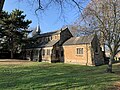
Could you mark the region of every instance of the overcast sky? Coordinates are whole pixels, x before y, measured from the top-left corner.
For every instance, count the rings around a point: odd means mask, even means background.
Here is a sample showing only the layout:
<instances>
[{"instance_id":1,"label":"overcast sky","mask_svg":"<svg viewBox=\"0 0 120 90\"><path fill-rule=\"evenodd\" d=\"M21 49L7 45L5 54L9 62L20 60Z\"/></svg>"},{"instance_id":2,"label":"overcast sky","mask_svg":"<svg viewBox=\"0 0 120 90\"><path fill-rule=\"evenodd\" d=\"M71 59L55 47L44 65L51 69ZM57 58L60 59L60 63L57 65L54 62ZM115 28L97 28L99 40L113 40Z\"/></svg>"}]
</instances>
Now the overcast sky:
<instances>
[{"instance_id":1,"label":"overcast sky","mask_svg":"<svg viewBox=\"0 0 120 90\"><path fill-rule=\"evenodd\" d=\"M5 4L4 5L3 10L5 10L9 12L10 12L15 9L19 9L25 12L23 13L27 15L26 18L27 19L32 20L32 24L29 26L33 28L37 26L38 22L40 23L41 31L43 32L47 32L57 30L61 28L66 25L70 25L71 24L78 18L79 14L76 11L78 10L72 10L70 9L64 12L67 12L64 14L65 18L61 17L60 18L60 14L57 8L52 7L47 10L44 12L38 12L39 16L39 21L37 18L35 14L35 8L31 6L27 0L23 0L22 2L17 2L21 0L5 0ZM85 3L84 6L86 5Z\"/></svg>"}]
</instances>

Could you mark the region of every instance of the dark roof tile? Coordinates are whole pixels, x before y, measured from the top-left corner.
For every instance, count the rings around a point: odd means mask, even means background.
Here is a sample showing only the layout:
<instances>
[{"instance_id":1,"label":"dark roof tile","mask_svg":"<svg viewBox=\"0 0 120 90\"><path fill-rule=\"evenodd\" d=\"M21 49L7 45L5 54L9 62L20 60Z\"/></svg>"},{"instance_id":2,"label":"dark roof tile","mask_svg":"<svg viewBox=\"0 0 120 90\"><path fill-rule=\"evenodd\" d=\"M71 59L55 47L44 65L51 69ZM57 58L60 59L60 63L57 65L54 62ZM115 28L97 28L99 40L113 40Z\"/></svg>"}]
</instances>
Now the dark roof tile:
<instances>
[{"instance_id":1,"label":"dark roof tile","mask_svg":"<svg viewBox=\"0 0 120 90\"><path fill-rule=\"evenodd\" d=\"M47 47L51 47L56 44L59 40L51 40L53 41L46 42L42 42L34 46L34 48L38 48Z\"/></svg>"},{"instance_id":2,"label":"dark roof tile","mask_svg":"<svg viewBox=\"0 0 120 90\"><path fill-rule=\"evenodd\" d=\"M83 36L77 37L73 37L66 41L63 45L73 45L86 44L91 43L94 37L94 35L90 35L88 36Z\"/></svg>"}]
</instances>

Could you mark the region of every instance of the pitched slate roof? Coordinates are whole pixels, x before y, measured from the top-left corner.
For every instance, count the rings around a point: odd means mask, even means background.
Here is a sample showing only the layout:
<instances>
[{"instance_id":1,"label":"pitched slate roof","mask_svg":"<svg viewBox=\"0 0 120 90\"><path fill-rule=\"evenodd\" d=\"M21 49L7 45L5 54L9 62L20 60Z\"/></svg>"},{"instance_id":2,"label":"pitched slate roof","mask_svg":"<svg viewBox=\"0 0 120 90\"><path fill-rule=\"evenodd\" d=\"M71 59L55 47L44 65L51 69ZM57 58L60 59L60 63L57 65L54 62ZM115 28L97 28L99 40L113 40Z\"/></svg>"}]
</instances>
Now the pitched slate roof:
<instances>
[{"instance_id":1,"label":"pitched slate roof","mask_svg":"<svg viewBox=\"0 0 120 90\"><path fill-rule=\"evenodd\" d=\"M46 42L42 42L34 46L33 48L38 48L47 47L51 47L56 44L59 40L51 40L53 41Z\"/></svg>"},{"instance_id":2,"label":"pitched slate roof","mask_svg":"<svg viewBox=\"0 0 120 90\"><path fill-rule=\"evenodd\" d=\"M46 33L40 34L39 37L43 37L50 36L55 34L59 34L61 31L62 30L59 30L55 31Z\"/></svg>"},{"instance_id":3,"label":"pitched slate roof","mask_svg":"<svg viewBox=\"0 0 120 90\"><path fill-rule=\"evenodd\" d=\"M45 45L45 47L49 47L54 45L60 40L53 40L49 42Z\"/></svg>"},{"instance_id":4,"label":"pitched slate roof","mask_svg":"<svg viewBox=\"0 0 120 90\"><path fill-rule=\"evenodd\" d=\"M27 44L25 47L25 49L31 49L35 46L32 44Z\"/></svg>"},{"instance_id":5,"label":"pitched slate roof","mask_svg":"<svg viewBox=\"0 0 120 90\"><path fill-rule=\"evenodd\" d=\"M37 34L32 37L28 38L30 40L36 40L37 38L44 37L48 37L54 35L62 33L60 32L65 30L69 27L64 27L66 28L62 28L58 30L45 33ZM70 30L70 32L71 32L71 31Z\"/></svg>"},{"instance_id":6,"label":"pitched slate roof","mask_svg":"<svg viewBox=\"0 0 120 90\"><path fill-rule=\"evenodd\" d=\"M51 47L57 43L58 42L60 41L58 40L51 40L53 41L46 42L42 42L38 44L33 45L35 44L30 45L32 44L26 46L25 48L27 49L40 48L47 47Z\"/></svg>"},{"instance_id":7,"label":"pitched slate roof","mask_svg":"<svg viewBox=\"0 0 120 90\"><path fill-rule=\"evenodd\" d=\"M36 40L37 38L44 37L52 36L53 35L58 34L62 31L60 30L56 30L58 31L49 32L47 33L37 34L30 38L28 39L31 40Z\"/></svg>"},{"instance_id":8,"label":"pitched slate roof","mask_svg":"<svg viewBox=\"0 0 120 90\"><path fill-rule=\"evenodd\" d=\"M94 37L94 35L91 35L87 36L83 36L77 37L73 37L66 41L63 45L76 45L83 44L87 44L91 43Z\"/></svg>"}]
</instances>

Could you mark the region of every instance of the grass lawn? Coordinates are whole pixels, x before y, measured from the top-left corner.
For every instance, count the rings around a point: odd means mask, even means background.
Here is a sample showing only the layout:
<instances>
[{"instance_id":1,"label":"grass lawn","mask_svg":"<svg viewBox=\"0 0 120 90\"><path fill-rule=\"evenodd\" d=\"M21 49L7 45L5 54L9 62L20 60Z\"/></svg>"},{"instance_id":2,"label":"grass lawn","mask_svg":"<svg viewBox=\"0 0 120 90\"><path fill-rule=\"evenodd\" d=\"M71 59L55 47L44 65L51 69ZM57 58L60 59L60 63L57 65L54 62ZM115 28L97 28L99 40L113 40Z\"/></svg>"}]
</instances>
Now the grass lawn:
<instances>
[{"instance_id":1,"label":"grass lawn","mask_svg":"<svg viewBox=\"0 0 120 90\"><path fill-rule=\"evenodd\" d=\"M120 64L117 64L113 66L113 71L116 73L112 73L110 74L105 72L106 67L107 67L106 65L94 67L90 66L72 65L71 64L55 63L49 63L31 62L27 62L29 63L15 64L0 64L0 90L69 90L67 89L72 90L120 90Z\"/></svg>"}]
</instances>

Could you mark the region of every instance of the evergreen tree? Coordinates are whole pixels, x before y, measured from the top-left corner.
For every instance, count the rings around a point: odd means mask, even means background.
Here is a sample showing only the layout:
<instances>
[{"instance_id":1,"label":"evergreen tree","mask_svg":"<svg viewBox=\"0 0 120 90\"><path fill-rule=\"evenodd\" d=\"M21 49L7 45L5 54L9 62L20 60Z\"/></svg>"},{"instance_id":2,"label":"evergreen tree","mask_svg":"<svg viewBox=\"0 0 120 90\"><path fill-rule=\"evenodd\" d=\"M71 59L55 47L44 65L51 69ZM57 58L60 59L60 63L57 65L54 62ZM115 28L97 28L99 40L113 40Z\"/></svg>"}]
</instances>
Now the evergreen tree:
<instances>
[{"instance_id":1,"label":"evergreen tree","mask_svg":"<svg viewBox=\"0 0 120 90\"><path fill-rule=\"evenodd\" d=\"M27 28L30 26L28 25L32 22L29 20L25 20L26 15L23 15L23 11L21 11L16 9L14 10L10 13L6 12L2 12L2 16L0 21L1 29L0 31L1 35L1 36L5 37L4 40L5 38L3 45L4 43L3 48L4 49L8 49L11 53L11 58L13 58L13 55L18 52L21 48L23 44L23 40L25 37L26 32L27 34Z\"/></svg>"}]
</instances>

